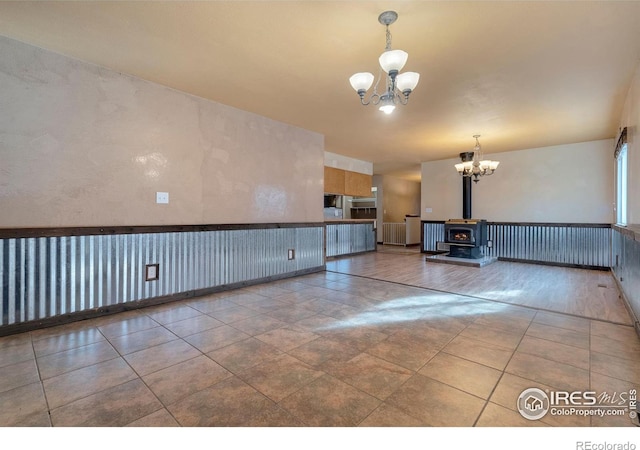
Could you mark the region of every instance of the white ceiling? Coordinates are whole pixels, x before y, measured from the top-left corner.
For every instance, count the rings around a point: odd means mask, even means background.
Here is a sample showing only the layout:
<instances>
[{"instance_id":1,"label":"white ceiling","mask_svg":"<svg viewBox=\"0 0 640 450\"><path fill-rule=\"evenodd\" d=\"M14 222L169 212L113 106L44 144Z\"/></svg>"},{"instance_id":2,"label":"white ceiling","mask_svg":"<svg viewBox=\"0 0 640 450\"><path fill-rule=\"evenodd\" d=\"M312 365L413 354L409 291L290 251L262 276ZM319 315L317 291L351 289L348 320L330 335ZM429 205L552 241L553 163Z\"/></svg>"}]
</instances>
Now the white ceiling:
<instances>
[{"instance_id":1,"label":"white ceiling","mask_svg":"<svg viewBox=\"0 0 640 450\"><path fill-rule=\"evenodd\" d=\"M490 153L610 138L615 137L624 100L640 56L640 1L383 1L203 1L179 2L108 1L34 2L0 2L0 34L22 41L324 134L326 151L374 162L374 172L415 177L421 161L454 158L473 147L473 134L480 134L485 153ZM347 78L359 71L378 73L377 60L385 45L385 29L377 20L380 13L391 8L400 16L392 26L393 48L406 50L410 56L404 70L420 72L421 79L407 106L400 107L389 117L372 106L362 107Z\"/></svg>"}]
</instances>

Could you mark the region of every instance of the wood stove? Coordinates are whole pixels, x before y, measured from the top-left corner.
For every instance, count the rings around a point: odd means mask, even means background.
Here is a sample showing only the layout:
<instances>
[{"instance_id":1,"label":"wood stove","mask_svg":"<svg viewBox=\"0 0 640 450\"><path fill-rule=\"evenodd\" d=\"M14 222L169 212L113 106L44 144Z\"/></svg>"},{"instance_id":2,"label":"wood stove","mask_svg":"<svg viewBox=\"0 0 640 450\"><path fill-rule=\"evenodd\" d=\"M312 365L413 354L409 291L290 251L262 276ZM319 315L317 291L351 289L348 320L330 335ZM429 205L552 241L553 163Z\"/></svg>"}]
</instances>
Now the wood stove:
<instances>
[{"instance_id":1,"label":"wood stove","mask_svg":"<svg viewBox=\"0 0 640 450\"><path fill-rule=\"evenodd\" d=\"M449 256L453 257L477 259L482 258L481 247L487 246L487 225L486 220L472 219L451 219L445 222L445 243L449 243Z\"/></svg>"}]
</instances>

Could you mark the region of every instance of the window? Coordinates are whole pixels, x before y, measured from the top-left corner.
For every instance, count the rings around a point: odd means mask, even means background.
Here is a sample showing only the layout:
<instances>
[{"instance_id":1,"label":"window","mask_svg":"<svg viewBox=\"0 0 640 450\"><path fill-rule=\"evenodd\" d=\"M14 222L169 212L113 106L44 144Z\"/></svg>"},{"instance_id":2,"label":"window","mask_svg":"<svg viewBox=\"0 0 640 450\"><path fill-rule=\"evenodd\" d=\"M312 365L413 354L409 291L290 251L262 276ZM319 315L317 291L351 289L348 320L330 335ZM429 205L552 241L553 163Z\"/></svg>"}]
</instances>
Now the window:
<instances>
[{"instance_id":1,"label":"window","mask_svg":"<svg viewBox=\"0 0 640 450\"><path fill-rule=\"evenodd\" d=\"M625 142L621 147L616 159L616 222L623 225L627 223L627 150L627 145Z\"/></svg>"}]
</instances>

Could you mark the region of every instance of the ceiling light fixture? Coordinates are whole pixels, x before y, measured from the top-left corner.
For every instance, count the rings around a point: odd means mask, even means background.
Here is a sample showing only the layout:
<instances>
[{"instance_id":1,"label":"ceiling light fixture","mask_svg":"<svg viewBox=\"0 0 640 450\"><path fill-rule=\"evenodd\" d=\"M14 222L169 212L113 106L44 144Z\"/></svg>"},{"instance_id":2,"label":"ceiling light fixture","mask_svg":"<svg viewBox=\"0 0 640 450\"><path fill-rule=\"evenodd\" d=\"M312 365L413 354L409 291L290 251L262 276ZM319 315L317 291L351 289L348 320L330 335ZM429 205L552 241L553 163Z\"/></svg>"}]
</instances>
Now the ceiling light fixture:
<instances>
[{"instance_id":1,"label":"ceiling light fixture","mask_svg":"<svg viewBox=\"0 0 640 450\"><path fill-rule=\"evenodd\" d=\"M407 72L399 74L408 59L408 53L401 50L391 50L391 34L389 30L389 25L395 22L398 16L395 11L385 11L379 15L378 21L386 27L386 48L379 58L380 68L378 79L368 100L364 100L366 93L373 83L374 75L367 72L353 74L349 80L353 88L360 97L362 105L379 104L379 109L387 114L391 114L397 104L407 105L409 96L418 84L419 74L415 72ZM378 94L378 86L383 77L382 70L386 73L385 82L385 90L383 94Z\"/></svg>"},{"instance_id":2,"label":"ceiling light fixture","mask_svg":"<svg viewBox=\"0 0 640 450\"><path fill-rule=\"evenodd\" d=\"M483 157L481 146L478 139L481 135L476 135L472 136L476 139L476 144L472 152L461 153L460 156L463 162L454 165L459 174L464 177L474 177L474 182L477 183L480 176L485 176L492 175L499 165L499 161L485 160Z\"/></svg>"}]
</instances>

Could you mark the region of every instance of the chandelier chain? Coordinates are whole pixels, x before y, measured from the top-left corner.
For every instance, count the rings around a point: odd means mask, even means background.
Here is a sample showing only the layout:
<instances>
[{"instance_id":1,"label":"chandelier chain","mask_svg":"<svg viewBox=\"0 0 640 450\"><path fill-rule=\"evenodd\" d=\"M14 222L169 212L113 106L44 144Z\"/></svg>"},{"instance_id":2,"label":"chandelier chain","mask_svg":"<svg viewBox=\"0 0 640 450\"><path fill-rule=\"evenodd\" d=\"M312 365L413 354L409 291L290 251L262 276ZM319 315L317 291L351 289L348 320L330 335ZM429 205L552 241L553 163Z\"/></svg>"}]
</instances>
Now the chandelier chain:
<instances>
[{"instance_id":1,"label":"chandelier chain","mask_svg":"<svg viewBox=\"0 0 640 450\"><path fill-rule=\"evenodd\" d=\"M391 50L392 36L388 25L386 25L386 42L385 51L387 51Z\"/></svg>"}]
</instances>

